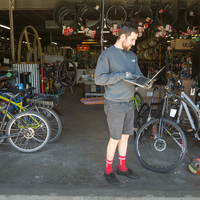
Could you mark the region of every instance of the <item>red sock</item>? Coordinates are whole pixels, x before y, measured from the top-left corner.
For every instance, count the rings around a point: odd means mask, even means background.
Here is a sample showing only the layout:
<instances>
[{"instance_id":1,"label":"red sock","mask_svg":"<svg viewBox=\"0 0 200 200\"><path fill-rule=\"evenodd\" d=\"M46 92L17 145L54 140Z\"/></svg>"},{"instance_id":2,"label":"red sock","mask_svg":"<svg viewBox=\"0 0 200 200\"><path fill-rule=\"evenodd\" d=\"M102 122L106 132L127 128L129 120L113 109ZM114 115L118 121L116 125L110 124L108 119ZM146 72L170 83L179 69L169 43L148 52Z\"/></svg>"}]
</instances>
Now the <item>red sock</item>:
<instances>
[{"instance_id":1,"label":"red sock","mask_svg":"<svg viewBox=\"0 0 200 200\"><path fill-rule=\"evenodd\" d=\"M106 168L105 173L108 174L112 172L113 172L112 167L113 160L110 161L106 159Z\"/></svg>"},{"instance_id":2,"label":"red sock","mask_svg":"<svg viewBox=\"0 0 200 200\"><path fill-rule=\"evenodd\" d=\"M120 156L119 154L119 164L118 169L121 171L126 171L127 169L125 164L126 156Z\"/></svg>"}]
</instances>

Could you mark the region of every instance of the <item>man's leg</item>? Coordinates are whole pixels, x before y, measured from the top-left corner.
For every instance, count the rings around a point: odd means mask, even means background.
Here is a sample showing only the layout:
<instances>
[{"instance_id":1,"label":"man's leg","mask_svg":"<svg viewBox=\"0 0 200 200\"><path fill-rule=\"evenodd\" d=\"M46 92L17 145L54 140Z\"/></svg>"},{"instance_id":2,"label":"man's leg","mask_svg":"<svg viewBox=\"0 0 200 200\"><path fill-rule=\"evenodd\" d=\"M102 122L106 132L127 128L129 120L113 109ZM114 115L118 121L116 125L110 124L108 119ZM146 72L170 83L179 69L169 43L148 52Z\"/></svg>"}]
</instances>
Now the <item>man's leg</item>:
<instances>
[{"instance_id":1,"label":"man's leg","mask_svg":"<svg viewBox=\"0 0 200 200\"><path fill-rule=\"evenodd\" d=\"M129 135L122 135L121 141L120 139L118 146L119 158L119 164L117 172L118 175L122 175L132 179L136 179L140 177L139 176L133 173L131 169L127 169L126 166L125 162L126 158L128 143Z\"/></svg>"},{"instance_id":2,"label":"man's leg","mask_svg":"<svg viewBox=\"0 0 200 200\"><path fill-rule=\"evenodd\" d=\"M108 174L114 171L112 169L112 164L116 150L116 148L119 142L119 140L117 140L110 138L110 139L107 146L106 162L106 174Z\"/></svg>"},{"instance_id":3,"label":"man's leg","mask_svg":"<svg viewBox=\"0 0 200 200\"><path fill-rule=\"evenodd\" d=\"M119 140L117 140L110 138L110 139L107 146L106 163L105 177L108 182L113 185L119 185L119 182L115 176L115 174L113 172L112 165L116 149L117 146L119 142Z\"/></svg>"},{"instance_id":4,"label":"man's leg","mask_svg":"<svg viewBox=\"0 0 200 200\"><path fill-rule=\"evenodd\" d=\"M119 142L118 147L118 151L120 156L126 156L128 144L129 135L127 135L123 134L120 141Z\"/></svg>"},{"instance_id":5,"label":"man's leg","mask_svg":"<svg viewBox=\"0 0 200 200\"><path fill-rule=\"evenodd\" d=\"M118 146L119 158L119 164L118 169L121 171L127 171L127 169L125 163L127 150L128 144L129 135L122 135L121 141L120 139Z\"/></svg>"}]
</instances>

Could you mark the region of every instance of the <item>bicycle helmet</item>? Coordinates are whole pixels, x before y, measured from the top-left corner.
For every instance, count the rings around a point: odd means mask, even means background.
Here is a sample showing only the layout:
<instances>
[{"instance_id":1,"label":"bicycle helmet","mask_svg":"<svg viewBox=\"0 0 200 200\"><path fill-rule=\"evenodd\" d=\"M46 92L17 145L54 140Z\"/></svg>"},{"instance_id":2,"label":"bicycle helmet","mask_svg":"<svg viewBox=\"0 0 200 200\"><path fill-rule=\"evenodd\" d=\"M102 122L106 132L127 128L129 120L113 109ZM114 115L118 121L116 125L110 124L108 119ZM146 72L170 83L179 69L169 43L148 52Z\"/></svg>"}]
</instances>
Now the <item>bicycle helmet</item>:
<instances>
[{"instance_id":1,"label":"bicycle helmet","mask_svg":"<svg viewBox=\"0 0 200 200\"><path fill-rule=\"evenodd\" d=\"M200 175L200 158L196 158L198 159L194 159L189 165L189 169L193 174Z\"/></svg>"}]
</instances>

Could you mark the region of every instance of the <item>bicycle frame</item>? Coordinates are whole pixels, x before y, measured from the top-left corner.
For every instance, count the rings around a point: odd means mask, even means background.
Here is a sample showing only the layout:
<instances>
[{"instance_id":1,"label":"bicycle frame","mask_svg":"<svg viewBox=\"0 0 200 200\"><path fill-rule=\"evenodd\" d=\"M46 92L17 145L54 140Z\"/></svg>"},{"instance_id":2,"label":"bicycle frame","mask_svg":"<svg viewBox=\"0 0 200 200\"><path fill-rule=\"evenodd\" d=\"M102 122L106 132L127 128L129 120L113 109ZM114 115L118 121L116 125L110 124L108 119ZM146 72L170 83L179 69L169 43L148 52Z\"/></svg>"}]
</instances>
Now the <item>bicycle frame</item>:
<instances>
[{"instance_id":1,"label":"bicycle frame","mask_svg":"<svg viewBox=\"0 0 200 200\"><path fill-rule=\"evenodd\" d=\"M181 122L180 121L180 117L183 109L183 106L188 117L190 123L193 130L196 130L196 128L193 121L187 105L186 103L182 101L180 105L180 108L178 112L177 123ZM191 104L198 114L198 108L193 102L185 93L185 92L182 91L181 93L181 97L185 99L190 103L191 103Z\"/></svg>"},{"instance_id":2,"label":"bicycle frame","mask_svg":"<svg viewBox=\"0 0 200 200\"><path fill-rule=\"evenodd\" d=\"M11 99L13 99L11 96L10 99L6 97L4 97L1 93L0 98L1 99L8 102L8 105L5 111L0 105L0 109L4 114L2 122L3 122L4 122L6 117L10 120L10 118L11 120L13 116L14 117L9 111L9 107L11 104L18 108L17 110L20 112L28 110L21 104L24 102L20 101L21 102L17 103ZM27 125L26 127L38 128L39 126L39 122L38 124L37 120L34 119L35 118L31 116L32 120L33 118L35 122L36 122L37 126L32 127L31 125ZM0 129L1 132L2 130L3 123L2 123ZM23 124L21 127L22 128L24 128Z\"/></svg>"},{"instance_id":3,"label":"bicycle frame","mask_svg":"<svg viewBox=\"0 0 200 200\"><path fill-rule=\"evenodd\" d=\"M11 98L11 104L13 105L8 109L11 111L15 108L19 111L17 112L21 112L26 110L25 106L24 108L22 104L24 103L21 101L22 97L20 97L20 98L16 100L12 100L14 98ZM5 100L3 101L9 102L10 100L10 99L6 97L1 93L0 94L0 99Z\"/></svg>"},{"instance_id":4,"label":"bicycle frame","mask_svg":"<svg viewBox=\"0 0 200 200\"><path fill-rule=\"evenodd\" d=\"M139 104L134 96L132 98L133 104L137 110L139 112L138 108Z\"/></svg>"},{"instance_id":5,"label":"bicycle frame","mask_svg":"<svg viewBox=\"0 0 200 200\"><path fill-rule=\"evenodd\" d=\"M197 105L195 104L194 103L185 93L183 90L181 93L181 97L185 98L188 102L189 100L189 103L191 103L193 107L196 111L198 114L199 109Z\"/></svg>"}]
</instances>

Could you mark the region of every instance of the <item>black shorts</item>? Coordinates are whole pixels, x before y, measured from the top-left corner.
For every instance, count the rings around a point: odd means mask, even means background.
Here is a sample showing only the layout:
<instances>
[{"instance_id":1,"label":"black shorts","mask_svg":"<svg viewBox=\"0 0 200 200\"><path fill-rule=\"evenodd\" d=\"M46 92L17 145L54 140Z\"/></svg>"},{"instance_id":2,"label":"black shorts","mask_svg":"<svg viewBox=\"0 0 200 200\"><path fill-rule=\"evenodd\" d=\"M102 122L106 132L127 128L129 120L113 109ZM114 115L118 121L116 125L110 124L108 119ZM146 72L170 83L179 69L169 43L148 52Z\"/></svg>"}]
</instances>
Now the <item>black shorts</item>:
<instances>
[{"instance_id":1,"label":"black shorts","mask_svg":"<svg viewBox=\"0 0 200 200\"><path fill-rule=\"evenodd\" d=\"M120 140L122 135L122 134L133 135L133 131L134 113L133 103L132 101L126 102L117 102L105 100L104 106L104 110L107 116L107 121L110 133L110 137L113 139Z\"/></svg>"}]
</instances>

